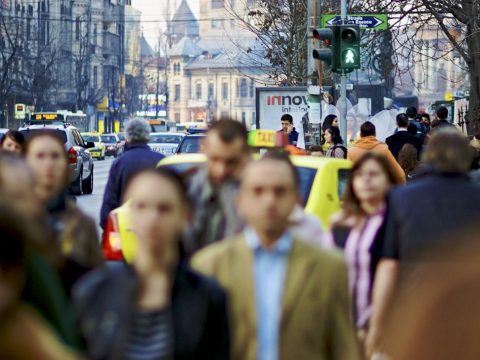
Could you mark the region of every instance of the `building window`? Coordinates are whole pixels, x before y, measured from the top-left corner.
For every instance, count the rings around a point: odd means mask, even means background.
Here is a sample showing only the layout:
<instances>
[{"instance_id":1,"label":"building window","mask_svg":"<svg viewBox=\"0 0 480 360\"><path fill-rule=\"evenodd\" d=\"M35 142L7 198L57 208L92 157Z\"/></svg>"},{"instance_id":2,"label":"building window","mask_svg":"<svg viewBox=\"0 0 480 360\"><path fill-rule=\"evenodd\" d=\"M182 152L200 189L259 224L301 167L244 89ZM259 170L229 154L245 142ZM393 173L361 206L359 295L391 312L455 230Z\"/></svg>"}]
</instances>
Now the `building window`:
<instances>
[{"instance_id":1,"label":"building window","mask_svg":"<svg viewBox=\"0 0 480 360\"><path fill-rule=\"evenodd\" d=\"M251 125L255 125L256 123L256 114L257 113L253 112L252 113Z\"/></svg>"},{"instance_id":2,"label":"building window","mask_svg":"<svg viewBox=\"0 0 480 360\"><path fill-rule=\"evenodd\" d=\"M213 82L209 82L208 85L208 99L213 99L214 95L214 86Z\"/></svg>"},{"instance_id":3,"label":"building window","mask_svg":"<svg viewBox=\"0 0 480 360\"><path fill-rule=\"evenodd\" d=\"M93 69L93 85L94 89L97 89L98 85L98 70L97 66L94 66Z\"/></svg>"},{"instance_id":4,"label":"building window","mask_svg":"<svg viewBox=\"0 0 480 360\"><path fill-rule=\"evenodd\" d=\"M80 39L80 17L76 17L75 28L75 37L76 41L79 41Z\"/></svg>"},{"instance_id":5,"label":"building window","mask_svg":"<svg viewBox=\"0 0 480 360\"><path fill-rule=\"evenodd\" d=\"M221 113L221 118L229 118L229 112L223 111Z\"/></svg>"},{"instance_id":6,"label":"building window","mask_svg":"<svg viewBox=\"0 0 480 360\"><path fill-rule=\"evenodd\" d=\"M180 86L179 84L175 84L174 91L174 101L179 101L180 99Z\"/></svg>"},{"instance_id":7,"label":"building window","mask_svg":"<svg viewBox=\"0 0 480 360\"><path fill-rule=\"evenodd\" d=\"M222 98L223 100L227 100L228 98L228 83L224 82L222 84Z\"/></svg>"},{"instance_id":8,"label":"building window","mask_svg":"<svg viewBox=\"0 0 480 360\"><path fill-rule=\"evenodd\" d=\"M254 96L254 91L255 87L254 85L254 81L252 78L250 81L250 89L249 87L250 97L253 98Z\"/></svg>"},{"instance_id":9,"label":"building window","mask_svg":"<svg viewBox=\"0 0 480 360\"><path fill-rule=\"evenodd\" d=\"M216 19L212 19L214 20L211 20L211 28L214 29L222 29L223 27L223 20Z\"/></svg>"},{"instance_id":10,"label":"building window","mask_svg":"<svg viewBox=\"0 0 480 360\"><path fill-rule=\"evenodd\" d=\"M224 6L224 0L212 0L211 3L212 10L213 9L223 8Z\"/></svg>"},{"instance_id":11,"label":"building window","mask_svg":"<svg viewBox=\"0 0 480 360\"><path fill-rule=\"evenodd\" d=\"M200 100L202 97L202 85L199 81L199 83L196 83L195 92L195 99Z\"/></svg>"},{"instance_id":12,"label":"building window","mask_svg":"<svg viewBox=\"0 0 480 360\"><path fill-rule=\"evenodd\" d=\"M98 33L97 24L94 24L93 27L93 44L96 45L97 45L97 39Z\"/></svg>"},{"instance_id":13,"label":"building window","mask_svg":"<svg viewBox=\"0 0 480 360\"><path fill-rule=\"evenodd\" d=\"M246 112L242 112L241 115L241 120L243 125L246 125Z\"/></svg>"},{"instance_id":14,"label":"building window","mask_svg":"<svg viewBox=\"0 0 480 360\"><path fill-rule=\"evenodd\" d=\"M248 94L247 84L247 80L244 78L242 78L240 84L240 97L242 98L246 98Z\"/></svg>"}]
</instances>

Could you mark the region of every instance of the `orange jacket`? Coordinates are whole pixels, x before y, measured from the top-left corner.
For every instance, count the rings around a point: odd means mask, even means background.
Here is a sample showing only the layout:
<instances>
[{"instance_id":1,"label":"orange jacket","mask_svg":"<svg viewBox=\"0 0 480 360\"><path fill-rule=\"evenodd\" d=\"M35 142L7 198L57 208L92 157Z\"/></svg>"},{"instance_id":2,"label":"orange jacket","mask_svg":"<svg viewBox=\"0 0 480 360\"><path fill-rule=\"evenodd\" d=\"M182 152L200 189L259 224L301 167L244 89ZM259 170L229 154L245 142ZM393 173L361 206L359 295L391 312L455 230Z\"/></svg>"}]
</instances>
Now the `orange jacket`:
<instances>
[{"instance_id":1,"label":"orange jacket","mask_svg":"<svg viewBox=\"0 0 480 360\"><path fill-rule=\"evenodd\" d=\"M391 166L391 168L396 177L401 183L405 183L406 179L405 173L392 154L389 149L387 145L377 140L375 136L367 136L363 137L356 141L355 145L348 149L347 158L354 163L360 159L362 155L369 151L374 151L383 155L386 157Z\"/></svg>"}]
</instances>

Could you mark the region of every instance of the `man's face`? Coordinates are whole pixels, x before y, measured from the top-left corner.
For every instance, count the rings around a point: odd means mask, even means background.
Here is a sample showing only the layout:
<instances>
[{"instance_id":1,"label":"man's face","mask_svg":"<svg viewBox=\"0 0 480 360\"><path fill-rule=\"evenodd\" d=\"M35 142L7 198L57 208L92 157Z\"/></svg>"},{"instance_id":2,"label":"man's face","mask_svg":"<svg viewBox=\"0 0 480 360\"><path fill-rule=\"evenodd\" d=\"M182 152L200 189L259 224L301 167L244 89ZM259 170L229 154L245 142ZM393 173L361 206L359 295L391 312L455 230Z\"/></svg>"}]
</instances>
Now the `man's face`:
<instances>
[{"instance_id":1,"label":"man's face","mask_svg":"<svg viewBox=\"0 0 480 360\"><path fill-rule=\"evenodd\" d=\"M287 132L289 128L291 125L291 123L287 120L281 120L282 131Z\"/></svg>"},{"instance_id":2,"label":"man's face","mask_svg":"<svg viewBox=\"0 0 480 360\"><path fill-rule=\"evenodd\" d=\"M238 176L243 169L248 159L248 152L245 144L242 138L237 138L229 143L224 143L217 133L214 131L208 133L202 145L202 148L207 158L206 166L209 179L213 184L218 185Z\"/></svg>"},{"instance_id":3,"label":"man's face","mask_svg":"<svg viewBox=\"0 0 480 360\"><path fill-rule=\"evenodd\" d=\"M266 161L256 162L249 164L242 176L242 183L238 198L238 209L240 214L249 226L253 227L257 232L269 233L282 231L286 228L289 216L293 210L298 200L298 194L293 177L292 172L288 165L279 161L271 160Z\"/></svg>"}]
</instances>

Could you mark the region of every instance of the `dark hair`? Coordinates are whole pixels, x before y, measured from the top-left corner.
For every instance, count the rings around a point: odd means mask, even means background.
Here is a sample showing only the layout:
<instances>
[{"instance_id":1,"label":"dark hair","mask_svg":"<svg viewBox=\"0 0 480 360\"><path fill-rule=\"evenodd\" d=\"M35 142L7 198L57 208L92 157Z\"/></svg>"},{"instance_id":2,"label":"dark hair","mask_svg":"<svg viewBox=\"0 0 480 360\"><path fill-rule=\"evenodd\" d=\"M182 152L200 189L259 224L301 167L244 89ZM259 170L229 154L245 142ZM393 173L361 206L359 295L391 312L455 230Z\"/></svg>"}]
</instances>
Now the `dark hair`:
<instances>
[{"instance_id":1,"label":"dark hair","mask_svg":"<svg viewBox=\"0 0 480 360\"><path fill-rule=\"evenodd\" d=\"M323 122L322 125L322 130L324 131L329 128L332 127L333 122L336 117L337 119L337 116L332 114L330 114L325 117Z\"/></svg>"},{"instance_id":2,"label":"dark hair","mask_svg":"<svg viewBox=\"0 0 480 360\"><path fill-rule=\"evenodd\" d=\"M392 185L396 185L400 183L395 175L390 164L385 156L382 154L374 152L366 152L353 166L350 175L346 190L343 199L343 209L346 216L344 217L355 216L362 216L367 215L361 206L360 201L356 195L353 186L353 182L356 175L364 165L368 161L372 160L378 163Z\"/></svg>"},{"instance_id":3,"label":"dark hair","mask_svg":"<svg viewBox=\"0 0 480 360\"><path fill-rule=\"evenodd\" d=\"M398 158L398 162L404 171L406 176L407 176L417 167L418 163L418 152L416 148L412 144L406 143L402 147L399 153Z\"/></svg>"},{"instance_id":4,"label":"dark hair","mask_svg":"<svg viewBox=\"0 0 480 360\"><path fill-rule=\"evenodd\" d=\"M363 123L360 128L360 136L362 137L371 136L375 136L376 134L376 129L374 124L369 121L367 121Z\"/></svg>"},{"instance_id":5,"label":"dark hair","mask_svg":"<svg viewBox=\"0 0 480 360\"><path fill-rule=\"evenodd\" d=\"M446 108L447 107L441 106L437 109L436 114L439 120L444 120L448 118L448 109Z\"/></svg>"},{"instance_id":6,"label":"dark hair","mask_svg":"<svg viewBox=\"0 0 480 360\"><path fill-rule=\"evenodd\" d=\"M25 146L24 153L28 155L29 149L30 151L31 144L35 139L43 137L47 137L51 139L52 139L52 141L56 143L64 150L62 153L65 157L66 160L67 158L67 153L65 150L64 143L57 133L58 130L50 130L44 129L46 130L36 130L32 133L28 135L27 136L27 140Z\"/></svg>"},{"instance_id":7,"label":"dark hair","mask_svg":"<svg viewBox=\"0 0 480 360\"><path fill-rule=\"evenodd\" d=\"M397 115L396 120L397 126L400 128L406 128L408 125L409 120L407 115L405 113L401 113Z\"/></svg>"},{"instance_id":8,"label":"dark hair","mask_svg":"<svg viewBox=\"0 0 480 360\"><path fill-rule=\"evenodd\" d=\"M2 201L0 203L0 232L2 235L2 241L0 241L0 270L5 271L15 268L23 267L24 257L24 247L29 239L29 230L25 226L26 220L10 206L6 202Z\"/></svg>"},{"instance_id":9,"label":"dark hair","mask_svg":"<svg viewBox=\"0 0 480 360\"><path fill-rule=\"evenodd\" d=\"M430 115L427 113L423 113L421 114L420 115L420 119L425 118L427 118L429 123L430 123Z\"/></svg>"},{"instance_id":10,"label":"dark hair","mask_svg":"<svg viewBox=\"0 0 480 360\"><path fill-rule=\"evenodd\" d=\"M22 147L22 151L23 150L25 142L25 138L22 133L16 130L10 129L4 134L0 141L0 147L4 143L7 137L9 138L20 145Z\"/></svg>"},{"instance_id":11,"label":"dark hair","mask_svg":"<svg viewBox=\"0 0 480 360\"><path fill-rule=\"evenodd\" d=\"M208 130L207 135L209 133L216 132L222 141L223 142L228 144L232 143L235 139L241 139L246 149L247 143L248 133L244 125L240 122L232 119L223 118L214 122Z\"/></svg>"},{"instance_id":12,"label":"dark hair","mask_svg":"<svg viewBox=\"0 0 480 360\"><path fill-rule=\"evenodd\" d=\"M283 116L282 114L281 121L289 121L292 125L293 123L293 117L289 114L284 114Z\"/></svg>"},{"instance_id":13,"label":"dark hair","mask_svg":"<svg viewBox=\"0 0 480 360\"><path fill-rule=\"evenodd\" d=\"M290 169L293 177L294 183L296 188L298 188L300 181L299 175L297 170L290 159L288 153L283 151L267 151L269 152L265 153L259 161L266 160L271 160L281 162L287 165Z\"/></svg>"},{"instance_id":14,"label":"dark hair","mask_svg":"<svg viewBox=\"0 0 480 360\"><path fill-rule=\"evenodd\" d=\"M411 106L406 109L406 114L410 119L415 118L416 114L417 116L417 111L416 107L412 106Z\"/></svg>"},{"instance_id":15,"label":"dark hair","mask_svg":"<svg viewBox=\"0 0 480 360\"><path fill-rule=\"evenodd\" d=\"M340 131L337 127L331 127L327 129L326 128L325 132L329 131L332 136L332 140L334 145L341 144L343 144L343 140L341 136Z\"/></svg>"}]
</instances>

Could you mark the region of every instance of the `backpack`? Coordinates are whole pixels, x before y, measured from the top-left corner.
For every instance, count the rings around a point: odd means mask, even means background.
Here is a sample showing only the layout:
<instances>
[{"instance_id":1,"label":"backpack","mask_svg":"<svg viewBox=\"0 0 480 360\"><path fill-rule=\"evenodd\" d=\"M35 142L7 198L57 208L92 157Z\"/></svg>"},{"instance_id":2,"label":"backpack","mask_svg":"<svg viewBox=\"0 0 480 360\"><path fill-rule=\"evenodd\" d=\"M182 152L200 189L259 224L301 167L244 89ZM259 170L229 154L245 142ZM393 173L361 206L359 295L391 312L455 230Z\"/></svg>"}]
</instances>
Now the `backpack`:
<instances>
[{"instance_id":1,"label":"backpack","mask_svg":"<svg viewBox=\"0 0 480 360\"><path fill-rule=\"evenodd\" d=\"M336 144L338 145L334 145L332 149L332 153L334 156L336 148L341 148L343 151L344 155L344 159L348 159L347 158L348 149L345 146L341 144ZM333 155L332 157L334 157Z\"/></svg>"}]
</instances>

